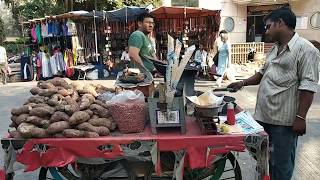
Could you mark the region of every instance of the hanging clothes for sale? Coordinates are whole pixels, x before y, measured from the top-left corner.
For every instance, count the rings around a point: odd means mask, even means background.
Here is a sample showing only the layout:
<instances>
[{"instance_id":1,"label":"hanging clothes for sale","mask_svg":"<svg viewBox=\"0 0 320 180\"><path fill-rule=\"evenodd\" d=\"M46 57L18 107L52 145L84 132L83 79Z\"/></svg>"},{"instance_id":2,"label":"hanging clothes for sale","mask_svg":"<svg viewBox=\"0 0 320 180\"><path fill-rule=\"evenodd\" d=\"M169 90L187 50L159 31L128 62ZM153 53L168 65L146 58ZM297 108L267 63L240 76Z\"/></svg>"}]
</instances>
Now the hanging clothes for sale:
<instances>
[{"instance_id":1,"label":"hanging clothes for sale","mask_svg":"<svg viewBox=\"0 0 320 180\"><path fill-rule=\"evenodd\" d=\"M40 51L35 57L36 59L35 58L37 70L37 80L40 80L42 76L42 56L41 58L42 54Z\"/></svg>"},{"instance_id":2,"label":"hanging clothes for sale","mask_svg":"<svg viewBox=\"0 0 320 180\"><path fill-rule=\"evenodd\" d=\"M44 78L48 78L52 77L52 75L50 63L50 58L48 53L48 49L43 47L41 47L40 50L41 50L40 54L41 60L41 65L42 77Z\"/></svg>"},{"instance_id":3,"label":"hanging clothes for sale","mask_svg":"<svg viewBox=\"0 0 320 180\"><path fill-rule=\"evenodd\" d=\"M74 63L73 63L74 61L73 56L74 56L71 49L66 49L64 55L64 60L66 67L66 76L70 78L72 77L74 73L74 68L73 70Z\"/></svg>"},{"instance_id":4,"label":"hanging clothes for sale","mask_svg":"<svg viewBox=\"0 0 320 180\"><path fill-rule=\"evenodd\" d=\"M40 24L36 24L35 30L36 32L37 40L38 44L42 44L41 28L41 25Z\"/></svg>"},{"instance_id":5,"label":"hanging clothes for sale","mask_svg":"<svg viewBox=\"0 0 320 180\"><path fill-rule=\"evenodd\" d=\"M63 20L62 25L62 32L63 36L68 36L68 27L65 21L66 20Z\"/></svg>"},{"instance_id":6,"label":"hanging clothes for sale","mask_svg":"<svg viewBox=\"0 0 320 180\"><path fill-rule=\"evenodd\" d=\"M50 57L50 61L51 71L53 75L62 75L62 74L66 69L66 67L63 55L61 52L59 47L55 47L53 56Z\"/></svg>"},{"instance_id":7,"label":"hanging clothes for sale","mask_svg":"<svg viewBox=\"0 0 320 180\"><path fill-rule=\"evenodd\" d=\"M32 24L31 31L32 42L36 43L37 41L36 29L34 24Z\"/></svg>"},{"instance_id":8,"label":"hanging clothes for sale","mask_svg":"<svg viewBox=\"0 0 320 180\"><path fill-rule=\"evenodd\" d=\"M50 20L47 22L48 30L48 37L52 37L53 36L54 28L54 24L52 20Z\"/></svg>"},{"instance_id":9,"label":"hanging clothes for sale","mask_svg":"<svg viewBox=\"0 0 320 180\"><path fill-rule=\"evenodd\" d=\"M46 22L42 22L41 27L41 34L43 38L49 37L48 36L48 24Z\"/></svg>"},{"instance_id":10,"label":"hanging clothes for sale","mask_svg":"<svg viewBox=\"0 0 320 180\"><path fill-rule=\"evenodd\" d=\"M68 37L69 36L76 35L77 33L76 24L71 20L69 18L66 24L68 32L67 30Z\"/></svg>"},{"instance_id":11,"label":"hanging clothes for sale","mask_svg":"<svg viewBox=\"0 0 320 180\"><path fill-rule=\"evenodd\" d=\"M22 74L21 79L24 80L31 80L32 78L32 72L33 74L32 68L31 70L32 64L30 58L30 56L24 55L22 55L21 58L21 76Z\"/></svg>"}]
</instances>

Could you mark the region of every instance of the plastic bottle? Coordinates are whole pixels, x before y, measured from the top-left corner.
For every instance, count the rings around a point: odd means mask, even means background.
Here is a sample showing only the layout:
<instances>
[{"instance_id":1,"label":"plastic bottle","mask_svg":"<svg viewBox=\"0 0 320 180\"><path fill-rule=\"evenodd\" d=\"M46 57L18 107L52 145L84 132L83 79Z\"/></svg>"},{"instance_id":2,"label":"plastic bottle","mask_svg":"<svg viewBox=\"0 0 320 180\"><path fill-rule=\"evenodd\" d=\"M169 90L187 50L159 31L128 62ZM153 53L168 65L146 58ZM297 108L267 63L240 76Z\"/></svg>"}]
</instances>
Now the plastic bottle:
<instances>
[{"instance_id":1,"label":"plastic bottle","mask_svg":"<svg viewBox=\"0 0 320 180\"><path fill-rule=\"evenodd\" d=\"M233 103L229 102L227 108L227 123L230 125L235 125L235 116L234 107Z\"/></svg>"}]
</instances>

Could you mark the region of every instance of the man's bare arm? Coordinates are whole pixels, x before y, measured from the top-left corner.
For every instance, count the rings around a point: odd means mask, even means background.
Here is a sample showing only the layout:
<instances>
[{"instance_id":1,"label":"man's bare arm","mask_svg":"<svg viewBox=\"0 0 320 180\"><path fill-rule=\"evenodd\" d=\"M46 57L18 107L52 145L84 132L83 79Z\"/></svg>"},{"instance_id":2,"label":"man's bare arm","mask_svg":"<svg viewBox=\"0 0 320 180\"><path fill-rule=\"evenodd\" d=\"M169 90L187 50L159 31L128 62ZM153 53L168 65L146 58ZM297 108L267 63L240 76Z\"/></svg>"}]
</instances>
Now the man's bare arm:
<instances>
[{"instance_id":1,"label":"man's bare arm","mask_svg":"<svg viewBox=\"0 0 320 180\"><path fill-rule=\"evenodd\" d=\"M300 93L299 96L299 102L298 111L297 115L302 116L300 117L306 118L307 113L312 103L314 95L314 92L304 90L300 90L299 93Z\"/></svg>"},{"instance_id":2,"label":"man's bare arm","mask_svg":"<svg viewBox=\"0 0 320 180\"><path fill-rule=\"evenodd\" d=\"M143 66L143 64L142 60L139 55L140 49L135 47L131 47L130 45L129 50L129 55L130 59L137 63L138 64L142 66Z\"/></svg>"}]
</instances>

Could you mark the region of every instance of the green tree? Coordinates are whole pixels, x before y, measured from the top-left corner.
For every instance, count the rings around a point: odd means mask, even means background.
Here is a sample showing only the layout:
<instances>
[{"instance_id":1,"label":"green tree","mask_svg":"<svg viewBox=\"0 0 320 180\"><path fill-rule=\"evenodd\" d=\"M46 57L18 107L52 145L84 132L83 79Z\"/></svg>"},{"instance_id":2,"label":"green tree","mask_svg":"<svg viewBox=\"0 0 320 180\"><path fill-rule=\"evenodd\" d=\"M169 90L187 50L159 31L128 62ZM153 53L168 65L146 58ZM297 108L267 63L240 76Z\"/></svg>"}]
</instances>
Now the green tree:
<instances>
[{"instance_id":1,"label":"green tree","mask_svg":"<svg viewBox=\"0 0 320 180\"><path fill-rule=\"evenodd\" d=\"M5 39L6 35L5 34L4 24L2 18L0 18L0 44L2 44Z\"/></svg>"}]
</instances>

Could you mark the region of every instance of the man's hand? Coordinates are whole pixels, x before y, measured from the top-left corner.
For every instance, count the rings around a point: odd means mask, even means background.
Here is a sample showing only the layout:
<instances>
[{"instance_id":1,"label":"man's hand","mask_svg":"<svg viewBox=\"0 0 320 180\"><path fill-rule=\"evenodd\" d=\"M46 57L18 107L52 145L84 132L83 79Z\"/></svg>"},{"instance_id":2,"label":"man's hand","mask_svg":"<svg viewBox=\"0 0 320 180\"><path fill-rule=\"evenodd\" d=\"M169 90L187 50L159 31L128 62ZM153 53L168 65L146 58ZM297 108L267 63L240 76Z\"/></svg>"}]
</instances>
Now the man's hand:
<instances>
[{"instance_id":1,"label":"man's hand","mask_svg":"<svg viewBox=\"0 0 320 180\"><path fill-rule=\"evenodd\" d=\"M227 86L227 88L231 88L233 90L229 92L236 92L241 89L244 85L243 81L238 82L232 83Z\"/></svg>"},{"instance_id":2,"label":"man's hand","mask_svg":"<svg viewBox=\"0 0 320 180\"><path fill-rule=\"evenodd\" d=\"M293 130L298 136L302 136L302 135L306 134L306 121L300 118L296 117L296 118L293 124Z\"/></svg>"}]
</instances>

